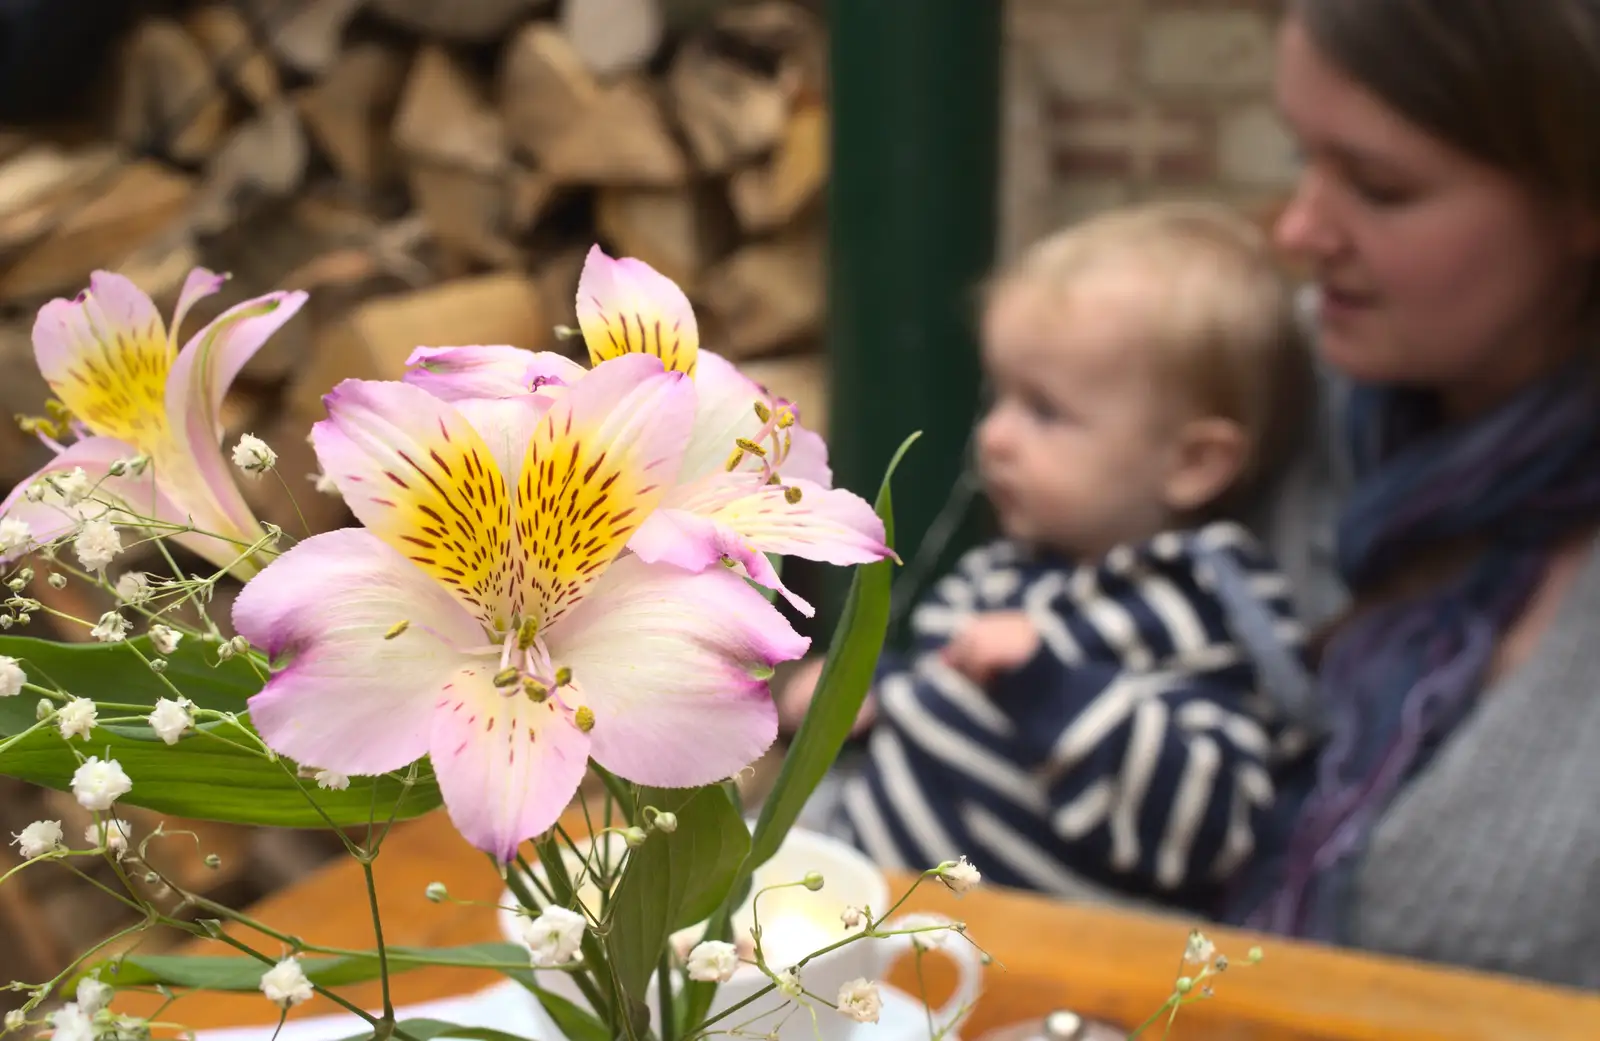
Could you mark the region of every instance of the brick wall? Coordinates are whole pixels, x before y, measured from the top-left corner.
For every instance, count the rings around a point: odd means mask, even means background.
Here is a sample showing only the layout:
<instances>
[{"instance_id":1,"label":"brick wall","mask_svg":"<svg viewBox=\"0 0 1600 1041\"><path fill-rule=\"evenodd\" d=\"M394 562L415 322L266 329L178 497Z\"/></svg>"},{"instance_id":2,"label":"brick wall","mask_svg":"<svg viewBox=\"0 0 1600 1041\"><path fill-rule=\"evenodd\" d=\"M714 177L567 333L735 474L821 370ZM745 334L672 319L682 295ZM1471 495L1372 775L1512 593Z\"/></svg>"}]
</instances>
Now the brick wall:
<instances>
[{"instance_id":1,"label":"brick wall","mask_svg":"<svg viewBox=\"0 0 1600 1041\"><path fill-rule=\"evenodd\" d=\"M1006 0L1006 67L1001 246L1004 255L1059 225L1113 204L1161 197L1198 196L1224 199L1265 220L1287 193L1295 171L1294 147L1273 113L1271 87L1275 26L1282 0Z\"/></svg>"}]
</instances>

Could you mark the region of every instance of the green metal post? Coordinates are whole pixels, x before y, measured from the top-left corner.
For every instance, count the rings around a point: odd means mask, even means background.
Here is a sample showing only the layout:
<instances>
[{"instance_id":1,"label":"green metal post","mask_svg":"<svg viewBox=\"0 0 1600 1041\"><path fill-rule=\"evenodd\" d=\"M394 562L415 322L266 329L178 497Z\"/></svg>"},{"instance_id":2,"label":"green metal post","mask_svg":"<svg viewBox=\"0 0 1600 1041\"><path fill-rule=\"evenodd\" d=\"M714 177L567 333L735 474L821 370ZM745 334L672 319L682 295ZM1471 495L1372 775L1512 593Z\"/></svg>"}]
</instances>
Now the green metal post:
<instances>
[{"instance_id":1,"label":"green metal post","mask_svg":"<svg viewBox=\"0 0 1600 1041\"><path fill-rule=\"evenodd\" d=\"M996 236L1002 0L836 0L830 5L832 162L829 196L829 344L831 371L830 443L836 483L871 498L895 447L912 431L924 432L897 472L894 484L898 551L909 562L957 478L978 404L980 373L975 333L975 289L992 263ZM946 561L970 539L970 530L945 555ZM839 604L837 588L829 591L828 606Z\"/></svg>"}]
</instances>

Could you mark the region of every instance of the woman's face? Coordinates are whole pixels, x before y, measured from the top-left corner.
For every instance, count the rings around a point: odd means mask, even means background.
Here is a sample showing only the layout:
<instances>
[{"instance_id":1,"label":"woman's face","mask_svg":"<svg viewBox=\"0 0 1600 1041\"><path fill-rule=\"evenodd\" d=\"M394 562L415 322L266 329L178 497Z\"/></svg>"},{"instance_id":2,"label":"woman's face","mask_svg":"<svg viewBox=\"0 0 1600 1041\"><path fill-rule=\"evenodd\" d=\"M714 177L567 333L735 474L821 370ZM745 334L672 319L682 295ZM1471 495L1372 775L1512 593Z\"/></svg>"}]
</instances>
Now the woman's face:
<instances>
[{"instance_id":1,"label":"woman's face","mask_svg":"<svg viewBox=\"0 0 1600 1041\"><path fill-rule=\"evenodd\" d=\"M1358 380L1438 388L1452 410L1467 412L1492 404L1548 369L1568 348L1560 331L1570 320L1595 235L1592 223L1539 201L1513 178L1449 147L1405 120L1324 58L1295 18L1281 32L1276 84L1279 109L1304 150L1305 165L1293 197L1275 229L1281 246L1309 263L1321 288L1319 346L1330 363Z\"/></svg>"}]
</instances>

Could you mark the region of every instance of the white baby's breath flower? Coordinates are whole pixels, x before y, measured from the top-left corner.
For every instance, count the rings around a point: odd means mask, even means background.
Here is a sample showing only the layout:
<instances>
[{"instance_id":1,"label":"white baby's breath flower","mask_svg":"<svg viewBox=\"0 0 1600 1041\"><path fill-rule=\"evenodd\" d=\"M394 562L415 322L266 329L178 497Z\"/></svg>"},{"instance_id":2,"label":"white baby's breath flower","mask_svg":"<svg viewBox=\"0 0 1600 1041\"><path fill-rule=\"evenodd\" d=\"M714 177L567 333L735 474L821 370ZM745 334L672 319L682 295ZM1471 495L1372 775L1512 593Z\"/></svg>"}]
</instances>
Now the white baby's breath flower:
<instances>
[{"instance_id":1,"label":"white baby's breath flower","mask_svg":"<svg viewBox=\"0 0 1600 1041\"><path fill-rule=\"evenodd\" d=\"M92 491L93 483L81 467L75 467L71 472L51 474L51 481L61 497L61 505L69 508L77 505Z\"/></svg>"},{"instance_id":2,"label":"white baby's breath flower","mask_svg":"<svg viewBox=\"0 0 1600 1041\"><path fill-rule=\"evenodd\" d=\"M557 906L545 907L538 917L522 922L522 942L529 948L532 964L538 967L551 967L561 965L573 959L579 950L587 923L582 914Z\"/></svg>"},{"instance_id":3,"label":"white baby's breath flower","mask_svg":"<svg viewBox=\"0 0 1600 1041\"><path fill-rule=\"evenodd\" d=\"M152 590L148 574L142 572L126 572L118 579L115 589L116 597L123 602L132 605L139 605L150 598Z\"/></svg>"},{"instance_id":4,"label":"white baby's breath flower","mask_svg":"<svg viewBox=\"0 0 1600 1041\"><path fill-rule=\"evenodd\" d=\"M55 820L40 820L27 825L20 833L13 835L13 841L19 848L21 856L27 861L61 848L64 833L60 822Z\"/></svg>"},{"instance_id":5,"label":"white baby's breath flower","mask_svg":"<svg viewBox=\"0 0 1600 1041\"><path fill-rule=\"evenodd\" d=\"M852 930L860 927L864 924L866 917L862 909L854 906L847 906L841 911L840 918L845 929Z\"/></svg>"},{"instance_id":6,"label":"white baby's breath flower","mask_svg":"<svg viewBox=\"0 0 1600 1041\"><path fill-rule=\"evenodd\" d=\"M6 1013L3 1022L3 1032L11 1032L20 1031L27 1024L26 1013L21 1009L14 1009Z\"/></svg>"},{"instance_id":7,"label":"white baby's breath flower","mask_svg":"<svg viewBox=\"0 0 1600 1041\"><path fill-rule=\"evenodd\" d=\"M325 790L342 791L349 789L350 780L347 775L329 769L318 769L313 776L318 787Z\"/></svg>"},{"instance_id":8,"label":"white baby's breath flower","mask_svg":"<svg viewBox=\"0 0 1600 1041\"><path fill-rule=\"evenodd\" d=\"M75 539L74 547L80 561L87 570L97 571L109 564L123 549L121 537L115 525L101 517L84 522Z\"/></svg>"},{"instance_id":9,"label":"white baby's breath flower","mask_svg":"<svg viewBox=\"0 0 1600 1041\"><path fill-rule=\"evenodd\" d=\"M69 1002L48 1017L53 1028L52 1041L94 1041L96 1033L92 1015L84 1010L75 1002Z\"/></svg>"},{"instance_id":10,"label":"white baby's breath flower","mask_svg":"<svg viewBox=\"0 0 1600 1041\"><path fill-rule=\"evenodd\" d=\"M0 697L13 697L18 695L22 692L26 679L26 674L17 659L9 656L0 656Z\"/></svg>"},{"instance_id":11,"label":"white baby's breath flower","mask_svg":"<svg viewBox=\"0 0 1600 1041\"><path fill-rule=\"evenodd\" d=\"M1211 962L1216 954L1215 944L1199 930L1191 930L1186 946L1184 957L1185 962L1191 964L1205 964Z\"/></svg>"},{"instance_id":12,"label":"white baby's breath flower","mask_svg":"<svg viewBox=\"0 0 1600 1041\"><path fill-rule=\"evenodd\" d=\"M15 517L0 518L0 553L9 553L27 548L32 542L33 537L31 528L26 521Z\"/></svg>"},{"instance_id":13,"label":"white baby's breath flower","mask_svg":"<svg viewBox=\"0 0 1600 1041\"><path fill-rule=\"evenodd\" d=\"M132 782L116 759L101 760L97 757L89 757L75 772L72 781L73 793L80 805L92 811L105 811L111 809L113 803L131 790Z\"/></svg>"},{"instance_id":14,"label":"white baby's breath flower","mask_svg":"<svg viewBox=\"0 0 1600 1041\"><path fill-rule=\"evenodd\" d=\"M864 1023L878 1023L882 1007L881 993L877 984L862 978L858 978L844 984L840 989L836 1003L839 1011L853 1020Z\"/></svg>"},{"instance_id":15,"label":"white baby's breath flower","mask_svg":"<svg viewBox=\"0 0 1600 1041\"><path fill-rule=\"evenodd\" d=\"M95 848L100 848L103 838L105 847L120 859L127 851L132 835L132 825L126 821L118 818L106 818L87 825L85 832L85 841Z\"/></svg>"},{"instance_id":16,"label":"white baby's breath flower","mask_svg":"<svg viewBox=\"0 0 1600 1041\"><path fill-rule=\"evenodd\" d=\"M182 634L165 625L157 624L150 627L149 634L152 645L158 654L165 656L173 654L182 639Z\"/></svg>"},{"instance_id":17,"label":"white baby's breath flower","mask_svg":"<svg viewBox=\"0 0 1600 1041\"><path fill-rule=\"evenodd\" d=\"M956 861L942 863L936 870L939 878L952 892L959 896L981 883L981 873L963 855Z\"/></svg>"},{"instance_id":18,"label":"white baby's breath flower","mask_svg":"<svg viewBox=\"0 0 1600 1041\"><path fill-rule=\"evenodd\" d=\"M90 635L95 639L101 642L111 643L124 641L131 628L129 622L115 610L103 614L99 620L98 624L91 629Z\"/></svg>"},{"instance_id":19,"label":"white baby's breath flower","mask_svg":"<svg viewBox=\"0 0 1600 1041\"><path fill-rule=\"evenodd\" d=\"M193 703L187 698L170 699L164 697L159 699L147 719L148 723L162 741L169 745L175 745L184 733L194 725L192 713Z\"/></svg>"},{"instance_id":20,"label":"white baby's breath flower","mask_svg":"<svg viewBox=\"0 0 1600 1041\"><path fill-rule=\"evenodd\" d=\"M691 979L699 981L727 982L740 965L737 950L733 944L721 941L704 941L691 950L686 961L687 972Z\"/></svg>"},{"instance_id":21,"label":"white baby's breath flower","mask_svg":"<svg viewBox=\"0 0 1600 1041\"><path fill-rule=\"evenodd\" d=\"M108 1006L115 990L109 985L94 977L84 977L79 983L75 994L77 1003L84 1012L92 1016Z\"/></svg>"},{"instance_id":22,"label":"white baby's breath flower","mask_svg":"<svg viewBox=\"0 0 1600 1041\"><path fill-rule=\"evenodd\" d=\"M797 971L791 969L777 972L774 977L777 989L787 997L791 999L799 999L803 994L803 986Z\"/></svg>"},{"instance_id":23,"label":"white baby's breath flower","mask_svg":"<svg viewBox=\"0 0 1600 1041\"><path fill-rule=\"evenodd\" d=\"M283 1010L312 999L314 991L298 959L291 956L281 960L274 967L263 974L260 983L260 989L267 998Z\"/></svg>"},{"instance_id":24,"label":"white baby's breath flower","mask_svg":"<svg viewBox=\"0 0 1600 1041\"><path fill-rule=\"evenodd\" d=\"M70 740L74 737L80 737L87 741L97 722L97 706L91 699L76 697L61 707L57 716L59 728L64 739Z\"/></svg>"},{"instance_id":25,"label":"white baby's breath flower","mask_svg":"<svg viewBox=\"0 0 1600 1041\"><path fill-rule=\"evenodd\" d=\"M264 441L253 435L247 433L243 435L232 451L232 459L235 465L250 474L259 475L271 469L276 464L276 454Z\"/></svg>"}]
</instances>

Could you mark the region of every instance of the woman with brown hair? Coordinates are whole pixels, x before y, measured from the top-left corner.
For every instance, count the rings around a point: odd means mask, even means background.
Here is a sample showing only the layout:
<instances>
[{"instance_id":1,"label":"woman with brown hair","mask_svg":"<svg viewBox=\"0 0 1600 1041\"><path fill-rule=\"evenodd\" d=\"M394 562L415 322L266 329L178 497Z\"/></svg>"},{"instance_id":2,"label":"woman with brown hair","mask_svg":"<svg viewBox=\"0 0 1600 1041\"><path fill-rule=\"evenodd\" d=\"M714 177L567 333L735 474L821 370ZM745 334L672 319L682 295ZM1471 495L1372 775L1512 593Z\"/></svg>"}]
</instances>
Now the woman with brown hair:
<instances>
[{"instance_id":1,"label":"woman with brown hair","mask_svg":"<svg viewBox=\"0 0 1600 1041\"><path fill-rule=\"evenodd\" d=\"M1332 626L1318 667L1329 737L1303 777L1303 797L1285 801L1285 842L1261 852L1228 917L1261 929L1600 988L1600 667L1600 214L1600 2L1585 0L1291 0L1280 40L1277 100L1306 157L1298 189L1276 228L1281 244L1307 262L1316 276L1319 352L1346 388L1340 415L1344 457L1354 478L1337 526L1337 569L1353 600Z\"/></svg>"}]
</instances>

